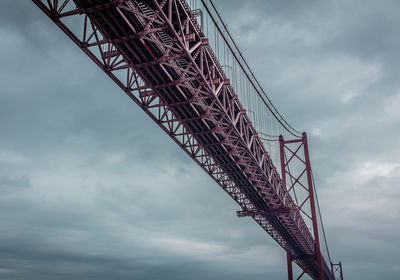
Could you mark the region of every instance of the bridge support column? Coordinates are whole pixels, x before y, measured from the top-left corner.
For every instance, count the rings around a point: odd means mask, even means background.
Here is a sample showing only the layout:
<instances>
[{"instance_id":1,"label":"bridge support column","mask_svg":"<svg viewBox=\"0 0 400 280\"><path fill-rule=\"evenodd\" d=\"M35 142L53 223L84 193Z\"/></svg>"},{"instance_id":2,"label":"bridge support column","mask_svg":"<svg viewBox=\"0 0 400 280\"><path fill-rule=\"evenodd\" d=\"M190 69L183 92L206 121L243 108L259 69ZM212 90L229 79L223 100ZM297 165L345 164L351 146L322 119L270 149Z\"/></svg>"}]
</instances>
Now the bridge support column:
<instances>
[{"instance_id":1,"label":"bridge support column","mask_svg":"<svg viewBox=\"0 0 400 280\"><path fill-rule=\"evenodd\" d=\"M312 218L313 231L314 235L315 243L315 251L317 264L318 268L319 280L323 280L322 258L320 250L320 246L318 230L317 218L315 206L314 191L310 159L309 158L309 154L307 138L305 131L302 135L302 139L304 147L304 153L306 169L309 195Z\"/></svg>"},{"instance_id":2,"label":"bridge support column","mask_svg":"<svg viewBox=\"0 0 400 280\"><path fill-rule=\"evenodd\" d=\"M288 276L288 280L293 280L292 262L292 259L289 253L287 253L287 266Z\"/></svg>"},{"instance_id":3,"label":"bridge support column","mask_svg":"<svg viewBox=\"0 0 400 280\"><path fill-rule=\"evenodd\" d=\"M335 279L336 280L343 280L343 277L342 266L341 262L335 264L331 263L332 274L334 275Z\"/></svg>"},{"instance_id":4,"label":"bridge support column","mask_svg":"<svg viewBox=\"0 0 400 280\"><path fill-rule=\"evenodd\" d=\"M314 245L315 251L312 261L317 264L318 276L317 280L324 280L323 263L320 246L316 210L315 204L313 180L306 133L303 133L301 139L288 140L284 140L282 134L279 138L280 148L281 174L282 182L288 192L293 194L300 211L304 213L304 218L312 222L313 235L315 243ZM287 264L288 266L288 279L293 280L292 265L292 260L288 254ZM306 199L302 201L297 201L296 191L297 192L302 189L306 189ZM294 164L300 165L301 172L297 174L294 173L294 169L291 169L291 165L296 165ZM310 211L306 214L306 203L309 207ZM300 277L305 273L309 271L304 270ZM297 159L297 163L293 162ZM303 155L301 152L303 149Z\"/></svg>"}]
</instances>

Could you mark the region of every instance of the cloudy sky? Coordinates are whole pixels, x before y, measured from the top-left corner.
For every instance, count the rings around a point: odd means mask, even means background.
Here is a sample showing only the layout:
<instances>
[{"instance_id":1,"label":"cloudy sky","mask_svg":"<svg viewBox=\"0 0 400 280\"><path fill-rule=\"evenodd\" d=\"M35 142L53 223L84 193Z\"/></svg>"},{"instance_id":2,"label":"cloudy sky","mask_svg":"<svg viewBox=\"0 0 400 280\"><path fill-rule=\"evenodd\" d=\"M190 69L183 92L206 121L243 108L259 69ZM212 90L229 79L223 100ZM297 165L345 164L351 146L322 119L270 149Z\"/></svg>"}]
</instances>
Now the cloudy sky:
<instances>
[{"instance_id":1,"label":"cloudy sky","mask_svg":"<svg viewBox=\"0 0 400 280\"><path fill-rule=\"evenodd\" d=\"M286 279L285 253L253 220L236 218L235 211L239 207L135 105L30 1L2 0L0 7L0 279L29 279L191 279ZM218 8L259 79L268 91L273 102L295 127L308 132L313 166L332 257L343 262L345 279L397 279L400 272L400 225L399 221L400 207L400 83L399 79L400 59L400 2L396 0L321 0L288 1L266 0L215 0Z\"/></svg>"}]
</instances>

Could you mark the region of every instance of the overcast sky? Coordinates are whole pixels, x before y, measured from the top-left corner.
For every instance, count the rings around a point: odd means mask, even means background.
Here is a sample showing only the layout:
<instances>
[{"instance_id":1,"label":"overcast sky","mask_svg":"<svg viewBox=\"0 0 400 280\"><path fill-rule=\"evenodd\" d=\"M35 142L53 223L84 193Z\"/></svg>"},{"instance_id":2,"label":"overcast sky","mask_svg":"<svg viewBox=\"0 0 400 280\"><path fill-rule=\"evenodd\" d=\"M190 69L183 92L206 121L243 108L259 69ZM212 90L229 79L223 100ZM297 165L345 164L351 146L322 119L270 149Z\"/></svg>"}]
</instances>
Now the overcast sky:
<instances>
[{"instance_id":1,"label":"overcast sky","mask_svg":"<svg viewBox=\"0 0 400 280\"><path fill-rule=\"evenodd\" d=\"M181 280L230 279L286 279L285 253L253 220L236 218L237 205L133 103L30 1L1 0L0 8L0 279L62 279L168 279ZM263 1L215 0L218 8L259 79L280 111L296 128L308 132L312 162L329 243L333 260L343 261L345 279L397 279L400 272L400 225L399 221L400 207L400 83L399 79L400 59L400 1L345 0Z\"/></svg>"}]
</instances>

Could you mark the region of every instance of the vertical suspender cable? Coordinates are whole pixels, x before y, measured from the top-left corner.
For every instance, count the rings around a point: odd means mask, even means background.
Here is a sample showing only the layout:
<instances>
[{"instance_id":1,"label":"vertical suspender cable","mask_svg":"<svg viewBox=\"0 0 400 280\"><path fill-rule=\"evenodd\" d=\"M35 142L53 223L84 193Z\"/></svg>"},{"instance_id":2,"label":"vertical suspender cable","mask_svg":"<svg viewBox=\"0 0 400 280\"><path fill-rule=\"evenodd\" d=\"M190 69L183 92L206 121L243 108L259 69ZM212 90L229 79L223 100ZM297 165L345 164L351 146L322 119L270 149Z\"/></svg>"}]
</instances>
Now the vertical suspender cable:
<instances>
[{"instance_id":1,"label":"vertical suspender cable","mask_svg":"<svg viewBox=\"0 0 400 280\"><path fill-rule=\"evenodd\" d=\"M292 135L300 138L301 132L300 132L295 129L286 121L273 104L264 91L262 87L256 78L253 72L249 66L247 62L243 56L242 53L238 47L222 19L222 18L216 8L212 0L210 0L210 3L217 16L229 37L240 57L243 61L250 73L252 77L256 83L266 99L273 109L274 112L272 112L272 109L266 104L268 108L274 115L277 120L282 124L286 130L287 130L292 134L297 133L300 135ZM232 48L231 50L232 52L236 59L236 55L234 54ZM225 40L228 45L229 49L230 47L227 41ZM210 13L207 7L205 7L209 13ZM278 118L275 114L279 115L279 120ZM242 66L241 64L242 69L245 71ZM248 80L252 83L250 79ZM281 122L281 121L285 123L283 124ZM284 125L286 123L287 127ZM222 35L224 38L223 34ZM257 92L258 94L258 89Z\"/></svg>"}]
</instances>

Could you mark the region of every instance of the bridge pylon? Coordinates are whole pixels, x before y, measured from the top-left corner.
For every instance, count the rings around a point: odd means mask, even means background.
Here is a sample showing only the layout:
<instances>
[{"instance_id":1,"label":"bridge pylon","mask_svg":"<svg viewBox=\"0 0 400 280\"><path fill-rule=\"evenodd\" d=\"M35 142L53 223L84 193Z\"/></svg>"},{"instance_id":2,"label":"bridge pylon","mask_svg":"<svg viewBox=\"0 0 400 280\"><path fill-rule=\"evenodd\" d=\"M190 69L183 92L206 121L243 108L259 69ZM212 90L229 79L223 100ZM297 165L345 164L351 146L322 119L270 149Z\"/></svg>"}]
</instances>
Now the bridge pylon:
<instances>
[{"instance_id":1,"label":"bridge pylon","mask_svg":"<svg viewBox=\"0 0 400 280\"><path fill-rule=\"evenodd\" d=\"M306 274L310 275L313 279L318 280L331 279L325 276L331 275L329 269L322 257L320 247L316 209L312 173L307 138L305 131L299 139L285 140L281 134L279 138L280 148L281 176L282 182L285 187L287 192L290 193L308 226L312 227L312 231L314 240L314 254L311 256L293 256L287 251L287 260L288 280L293 280L293 274L292 263L300 261L310 264L302 268L302 272L297 279L299 279ZM316 264L317 271L310 271L311 267ZM318 275L316 279L314 275Z\"/></svg>"},{"instance_id":2,"label":"bridge pylon","mask_svg":"<svg viewBox=\"0 0 400 280\"><path fill-rule=\"evenodd\" d=\"M335 280L343 280L343 278L342 263L340 262L335 264L333 263L331 263L331 268L333 276L334 274Z\"/></svg>"}]
</instances>

